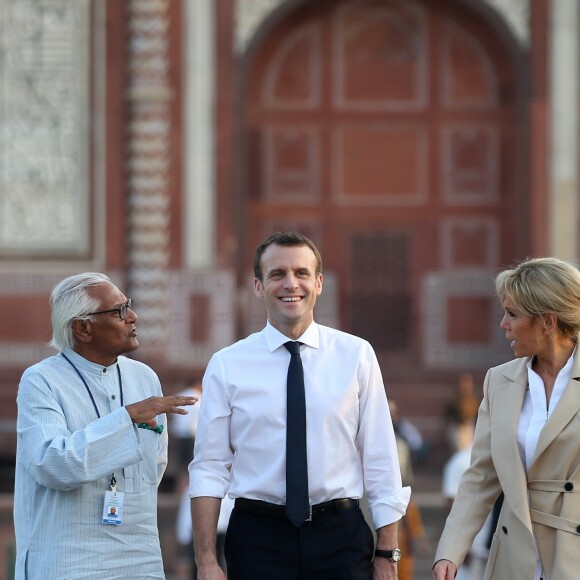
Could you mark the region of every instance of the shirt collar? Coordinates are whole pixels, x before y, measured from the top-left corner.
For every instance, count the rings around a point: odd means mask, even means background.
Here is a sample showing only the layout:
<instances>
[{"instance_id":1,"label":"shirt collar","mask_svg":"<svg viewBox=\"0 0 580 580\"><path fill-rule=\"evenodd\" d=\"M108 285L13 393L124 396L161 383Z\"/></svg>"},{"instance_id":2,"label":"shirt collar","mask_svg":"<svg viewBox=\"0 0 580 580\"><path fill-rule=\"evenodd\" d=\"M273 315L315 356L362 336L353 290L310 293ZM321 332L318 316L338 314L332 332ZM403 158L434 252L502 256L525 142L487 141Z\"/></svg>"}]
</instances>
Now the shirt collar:
<instances>
[{"instance_id":1,"label":"shirt collar","mask_svg":"<svg viewBox=\"0 0 580 580\"><path fill-rule=\"evenodd\" d=\"M100 375L105 369L108 371L114 369L118 363L116 362L109 366L106 366L94 363L83 357L75 351L71 349L64 349L63 354L80 370L87 373Z\"/></svg>"},{"instance_id":2,"label":"shirt collar","mask_svg":"<svg viewBox=\"0 0 580 580\"><path fill-rule=\"evenodd\" d=\"M274 327L268 321L264 330L267 345L270 351L273 352L291 339L279 331ZM313 348L319 348L319 330L318 325L313 321L306 330L297 340L304 344Z\"/></svg>"},{"instance_id":3,"label":"shirt collar","mask_svg":"<svg viewBox=\"0 0 580 580\"><path fill-rule=\"evenodd\" d=\"M576 351L576 346L571 355L562 369L558 372L558 377L561 376L565 378L567 383L572 377L571 377L574 360L574 358ZM526 364L528 371L536 372L532 368L533 366L534 356L530 356Z\"/></svg>"}]
</instances>

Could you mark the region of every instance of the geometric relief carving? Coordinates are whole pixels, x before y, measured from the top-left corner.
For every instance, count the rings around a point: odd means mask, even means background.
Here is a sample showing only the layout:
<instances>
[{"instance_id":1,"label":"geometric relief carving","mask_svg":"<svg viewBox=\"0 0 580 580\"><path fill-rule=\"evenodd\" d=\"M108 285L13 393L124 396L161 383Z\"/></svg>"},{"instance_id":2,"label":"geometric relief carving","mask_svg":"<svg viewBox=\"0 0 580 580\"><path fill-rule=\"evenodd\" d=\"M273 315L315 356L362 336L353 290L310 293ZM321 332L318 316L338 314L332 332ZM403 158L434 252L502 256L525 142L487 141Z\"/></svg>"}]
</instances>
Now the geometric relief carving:
<instances>
[{"instance_id":1,"label":"geometric relief carving","mask_svg":"<svg viewBox=\"0 0 580 580\"><path fill-rule=\"evenodd\" d=\"M499 160L500 156L498 131L496 126L469 124L444 127L443 132L442 161L442 189L444 201L448 204L472 205L479 204L492 204L498 201L499 195Z\"/></svg>"},{"instance_id":2,"label":"geometric relief carving","mask_svg":"<svg viewBox=\"0 0 580 580\"><path fill-rule=\"evenodd\" d=\"M425 105L427 98L427 23L425 11L412 1L363 0L349 3L338 9L334 22L335 49L333 59L336 75L336 85L334 99L338 107L376 110L417 109Z\"/></svg>"},{"instance_id":3,"label":"geometric relief carving","mask_svg":"<svg viewBox=\"0 0 580 580\"><path fill-rule=\"evenodd\" d=\"M424 129L418 126L391 123L366 125L360 123L338 129L334 141L334 161L329 165L333 172L334 190L341 203L354 203L364 205L416 205L425 201L427 194L426 178L427 174L427 140Z\"/></svg>"},{"instance_id":4,"label":"geometric relief carving","mask_svg":"<svg viewBox=\"0 0 580 580\"><path fill-rule=\"evenodd\" d=\"M501 317L501 307L496 296L492 270L458 270L454 271L429 273L422 281L424 322L423 327L423 362L429 368L482 368L498 364L510 358L509 348L499 324Z\"/></svg>"},{"instance_id":5,"label":"geometric relief carving","mask_svg":"<svg viewBox=\"0 0 580 580\"><path fill-rule=\"evenodd\" d=\"M494 68L482 46L476 38L468 34L465 30L447 22L444 26L441 69L442 81L443 101L446 106L456 108L482 108L497 105L497 80L494 72Z\"/></svg>"},{"instance_id":6,"label":"geometric relief carving","mask_svg":"<svg viewBox=\"0 0 580 580\"><path fill-rule=\"evenodd\" d=\"M318 105L320 97L320 85L322 77L320 73L320 24L309 24L294 31L286 37L271 58L265 75L262 96L263 104L268 107L303 108L311 108Z\"/></svg>"},{"instance_id":7,"label":"geometric relief carving","mask_svg":"<svg viewBox=\"0 0 580 580\"><path fill-rule=\"evenodd\" d=\"M379 351L405 351L411 347L412 312L411 267L411 236L405 232L384 234L380 232L358 233L351 236L350 251L350 272L352 283L350 301L350 328L353 333L364 337Z\"/></svg>"},{"instance_id":8,"label":"geometric relief carving","mask_svg":"<svg viewBox=\"0 0 580 580\"><path fill-rule=\"evenodd\" d=\"M168 290L167 272L169 265L170 239L171 176L174 159L172 154L173 118L171 75L169 0L150 2L132 0L126 3L127 13L126 29L128 62L126 79L127 113L126 179L127 185L127 263L129 288L134 300L141 305L141 356L163 356L168 342L169 330L167 324L170 296Z\"/></svg>"},{"instance_id":9,"label":"geometric relief carving","mask_svg":"<svg viewBox=\"0 0 580 580\"><path fill-rule=\"evenodd\" d=\"M89 26L89 0L55 0L40 2L36 0L0 0L0 127L0 255L80 256L88 251L89 177L87 165L89 120L88 116Z\"/></svg>"},{"instance_id":10,"label":"geometric relief carving","mask_svg":"<svg viewBox=\"0 0 580 580\"><path fill-rule=\"evenodd\" d=\"M168 358L171 363L201 368L205 367L214 352L232 343L235 339L235 316L236 299L235 276L233 271L206 270L184 271L169 274L169 289L171 297L168 335L169 337Z\"/></svg>"},{"instance_id":11,"label":"geometric relief carving","mask_svg":"<svg viewBox=\"0 0 580 580\"><path fill-rule=\"evenodd\" d=\"M476 268L494 268L499 262L499 225L496 219L490 218L466 217L456 218L445 218L442 223L441 238L441 258L443 269Z\"/></svg>"},{"instance_id":12,"label":"geometric relief carving","mask_svg":"<svg viewBox=\"0 0 580 580\"><path fill-rule=\"evenodd\" d=\"M263 159L264 185L262 189L265 193L265 198L288 201L314 201L320 196L319 169L319 146L317 129L308 127L273 127L265 130L263 145Z\"/></svg>"}]
</instances>

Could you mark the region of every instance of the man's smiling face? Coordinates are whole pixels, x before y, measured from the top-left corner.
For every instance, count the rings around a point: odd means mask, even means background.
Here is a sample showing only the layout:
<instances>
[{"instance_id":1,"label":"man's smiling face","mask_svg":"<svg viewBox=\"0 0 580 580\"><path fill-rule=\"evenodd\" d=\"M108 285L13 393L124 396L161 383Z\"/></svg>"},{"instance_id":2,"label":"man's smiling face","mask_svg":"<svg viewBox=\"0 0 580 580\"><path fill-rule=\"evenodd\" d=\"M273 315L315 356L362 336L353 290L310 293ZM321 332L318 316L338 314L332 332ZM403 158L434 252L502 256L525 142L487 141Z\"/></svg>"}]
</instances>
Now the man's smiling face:
<instances>
[{"instance_id":1,"label":"man's smiling face","mask_svg":"<svg viewBox=\"0 0 580 580\"><path fill-rule=\"evenodd\" d=\"M264 299L269 322L281 332L290 338L297 339L313 321L313 310L318 296L322 291L322 274L316 272L317 266L317 261L313 251L307 245L293 246L285 246L273 244L266 248L261 258L263 281L255 277L254 284L255 292L257 296Z\"/></svg>"}]
</instances>

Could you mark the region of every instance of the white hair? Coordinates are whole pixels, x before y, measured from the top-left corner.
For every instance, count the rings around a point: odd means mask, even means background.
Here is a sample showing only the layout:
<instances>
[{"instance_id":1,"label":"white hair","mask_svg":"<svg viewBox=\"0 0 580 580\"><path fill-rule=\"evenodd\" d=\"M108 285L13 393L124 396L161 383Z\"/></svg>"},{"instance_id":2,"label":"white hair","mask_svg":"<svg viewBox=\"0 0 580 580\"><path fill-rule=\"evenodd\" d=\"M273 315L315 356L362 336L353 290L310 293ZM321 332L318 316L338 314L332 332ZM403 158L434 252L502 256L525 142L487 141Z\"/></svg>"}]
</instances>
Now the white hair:
<instances>
[{"instance_id":1,"label":"white hair","mask_svg":"<svg viewBox=\"0 0 580 580\"><path fill-rule=\"evenodd\" d=\"M48 345L60 351L74 348L75 342L72 326L72 321L76 319L90 320L92 318L86 314L99 310L100 300L91 295L90 289L103 284L112 282L106 275L99 273L84 273L71 276L63 280L53 289L50 300L51 309L52 339Z\"/></svg>"}]
</instances>

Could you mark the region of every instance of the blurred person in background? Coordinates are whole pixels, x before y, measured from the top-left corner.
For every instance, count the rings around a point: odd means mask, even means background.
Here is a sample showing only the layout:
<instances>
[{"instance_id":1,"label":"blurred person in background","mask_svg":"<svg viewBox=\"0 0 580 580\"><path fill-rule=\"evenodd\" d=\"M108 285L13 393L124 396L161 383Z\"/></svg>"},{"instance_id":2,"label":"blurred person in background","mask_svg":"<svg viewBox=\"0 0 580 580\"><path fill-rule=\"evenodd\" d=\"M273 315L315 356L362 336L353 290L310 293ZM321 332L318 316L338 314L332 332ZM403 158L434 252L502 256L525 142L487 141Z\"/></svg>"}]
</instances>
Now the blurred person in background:
<instances>
[{"instance_id":1,"label":"blurred person in background","mask_svg":"<svg viewBox=\"0 0 580 580\"><path fill-rule=\"evenodd\" d=\"M178 394L182 396L189 396L197 398L198 402L186 416L177 414L172 417L169 425L171 437L175 440L177 451L176 455L177 461L177 487L180 494L180 500L176 522L176 538L187 558L191 579L196 580L197 576L194 554L191 514L190 510L188 466L193 457L195 439L199 418L199 411L201 403L202 388L201 379L195 378L190 381L188 386L181 390Z\"/></svg>"},{"instance_id":2,"label":"blurred person in background","mask_svg":"<svg viewBox=\"0 0 580 580\"><path fill-rule=\"evenodd\" d=\"M459 435L457 442L459 448L446 463L443 470L442 489L442 495L446 500L448 512L450 510L457 493L461 477L470 464L473 439L473 434L467 430L463 430ZM488 540L492 531L492 517L490 513L482 528L477 534L463 564L458 571L456 580L482 580L489 555L489 545Z\"/></svg>"},{"instance_id":3,"label":"blurred person in background","mask_svg":"<svg viewBox=\"0 0 580 580\"><path fill-rule=\"evenodd\" d=\"M27 369L22 376L18 392L17 441L14 514L17 553L16 578L31 580L67 580L83 578L132 579L165 578L157 526L157 490L167 462L166 413L186 414L181 407L195 404L196 398L179 396L163 397L158 377L147 365L121 355L137 350L137 317L130 300L102 273L86 273L68 277L55 287L51 296L52 345L60 352Z\"/></svg>"},{"instance_id":4,"label":"blurred person in background","mask_svg":"<svg viewBox=\"0 0 580 580\"><path fill-rule=\"evenodd\" d=\"M406 442L410 452L413 465L414 465L425 459L429 453L429 446L425 441L421 432L410 420L400 415L398 407L396 403L389 399L389 406L395 434Z\"/></svg>"},{"instance_id":5,"label":"blurred person in background","mask_svg":"<svg viewBox=\"0 0 580 580\"><path fill-rule=\"evenodd\" d=\"M398 580L414 580L415 555L418 551L423 557L428 557L431 552L431 546L424 527L419 506L415 500L411 497L405 514L401 519L398 526L398 535L399 545L405 556L398 564ZM388 405L394 423L397 449L403 486L412 486L414 479L412 456L410 447L406 441L396 429L398 413L397 405L393 399L389 398Z\"/></svg>"},{"instance_id":6,"label":"blurred person in background","mask_svg":"<svg viewBox=\"0 0 580 580\"><path fill-rule=\"evenodd\" d=\"M445 408L445 417L447 424L447 428L448 442L451 453L458 451L461 447L461 440L472 439L480 401L475 395L475 387L473 375L469 373L463 373L458 377L457 393L450 399Z\"/></svg>"},{"instance_id":7,"label":"blurred person in background","mask_svg":"<svg viewBox=\"0 0 580 580\"><path fill-rule=\"evenodd\" d=\"M484 381L483 400L479 411L470 465L462 476L457 494L437 549L433 571L434 580L452 580L501 492L504 498L497 527L491 545L485 578L497 580L575 580L580 566L579 534L580 526L580 444L580 361L577 345L580 328L580 274L574 266L555 258L527 259L515 267L501 272L496 279L496 290L504 310L500 326L509 340L516 359L489 370Z\"/></svg>"}]
</instances>

